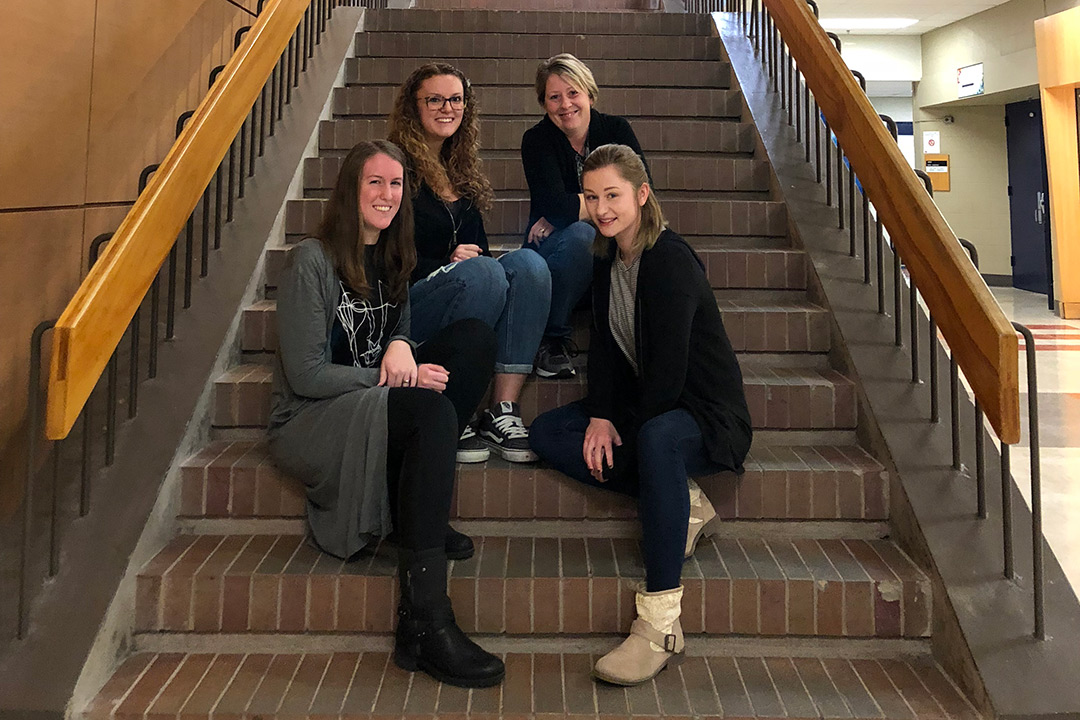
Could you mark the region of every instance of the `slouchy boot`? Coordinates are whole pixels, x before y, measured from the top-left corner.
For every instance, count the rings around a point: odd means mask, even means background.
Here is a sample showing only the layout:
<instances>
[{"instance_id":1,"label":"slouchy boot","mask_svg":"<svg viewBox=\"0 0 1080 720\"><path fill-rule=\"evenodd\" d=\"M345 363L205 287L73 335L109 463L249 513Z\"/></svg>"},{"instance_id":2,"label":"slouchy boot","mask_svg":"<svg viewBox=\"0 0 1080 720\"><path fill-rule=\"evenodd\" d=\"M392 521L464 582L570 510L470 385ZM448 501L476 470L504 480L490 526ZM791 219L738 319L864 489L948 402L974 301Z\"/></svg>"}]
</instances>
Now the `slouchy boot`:
<instances>
[{"instance_id":1,"label":"slouchy boot","mask_svg":"<svg viewBox=\"0 0 1080 720\"><path fill-rule=\"evenodd\" d=\"M488 687L501 683L505 674L504 664L499 658L485 651L467 637L457 624L446 592L447 580L447 562L444 548L437 548L418 552L399 549L399 573L400 593L394 655L395 664L407 671L422 670L441 682L461 687Z\"/></svg>"},{"instance_id":2,"label":"slouchy boot","mask_svg":"<svg viewBox=\"0 0 1080 720\"><path fill-rule=\"evenodd\" d=\"M614 684L627 686L640 684L654 677L669 664L678 664L683 660L684 640L680 620L683 586L659 592L637 592L636 599L638 618L634 620L629 636L621 645L598 660L592 673L595 678Z\"/></svg>"},{"instance_id":3,"label":"slouchy boot","mask_svg":"<svg viewBox=\"0 0 1080 720\"><path fill-rule=\"evenodd\" d=\"M708 498L692 478L687 478L687 482L690 501L690 509L688 531L684 556L685 560L692 556L700 539L712 535L715 531L716 519L717 515L714 508Z\"/></svg>"}]
</instances>

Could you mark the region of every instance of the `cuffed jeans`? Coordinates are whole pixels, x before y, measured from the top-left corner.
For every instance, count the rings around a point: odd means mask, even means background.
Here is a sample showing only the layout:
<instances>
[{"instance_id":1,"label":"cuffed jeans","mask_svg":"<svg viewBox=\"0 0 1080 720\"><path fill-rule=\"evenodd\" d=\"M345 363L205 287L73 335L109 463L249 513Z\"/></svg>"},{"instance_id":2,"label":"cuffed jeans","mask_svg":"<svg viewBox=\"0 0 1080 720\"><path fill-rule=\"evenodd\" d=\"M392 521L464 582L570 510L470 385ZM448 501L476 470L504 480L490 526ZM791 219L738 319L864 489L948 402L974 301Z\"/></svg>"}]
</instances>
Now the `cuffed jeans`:
<instances>
[{"instance_id":1,"label":"cuffed jeans","mask_svg":"<svg viewBox=\"0 0 1080 720\"><path fill-rule=\"evenodd\" d=\"M551 276L544 260L532 252L517 250L504 255L497 260L485 255L446 265L414 284L410 291L412 320L411 337L421 343L452 322L466 318L479 318L495 330L497 341L495 371L499 373L529 374L532 370L533 363L549 313L551 290Z\"/></svg>"},{"instance_id":2,"label":"cuffed jeans","mask_svg":"<svg viewBox=\"0 0 1080 720\"><path fill-rule=\"evenodd\" d=\"M533 250L546 260L551 276L551 305L544 334L548 337L568 338L572 330L570 314L587 291L592 279L593 264L591 248L596 232L592 225L583 221L578 221L553 233L537 245L525 243L525 247Z\"/></svg>"},{"instance_id":3,"label":"cuffed jeans","mask_svg":"<svg viewBox=\"0 0 1080 720\"><path fill-rule=\"evenodd\" d=\"M707 453L699 426L687 410L677 409L659 415L645 422L633 437L618 427L624 445L615 448L613 468L608 481L598 482L590 473L583 457L584 436L591 419L579 403L573 403L539 415L530 426L530 445L544 462L574 479L585 484L636 497L643 534L642 544L647 591L656 592L679 587L689 520L689 497L687 477L720 472L724 468L711 460Z\"/></svg>"}]
</instances>

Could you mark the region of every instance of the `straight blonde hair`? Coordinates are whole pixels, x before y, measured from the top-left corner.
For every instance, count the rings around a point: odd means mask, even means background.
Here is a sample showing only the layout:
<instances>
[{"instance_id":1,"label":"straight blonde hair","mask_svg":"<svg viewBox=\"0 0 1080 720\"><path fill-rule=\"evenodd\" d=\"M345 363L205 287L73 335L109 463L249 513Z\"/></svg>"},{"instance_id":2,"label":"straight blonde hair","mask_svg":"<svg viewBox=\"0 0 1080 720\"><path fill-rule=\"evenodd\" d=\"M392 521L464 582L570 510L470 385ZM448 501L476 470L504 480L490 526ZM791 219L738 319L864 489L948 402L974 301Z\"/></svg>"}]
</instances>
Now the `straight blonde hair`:
<instances>
[{"instance_id":1,"label":"straight blonde hair","mask_svg":"<svg viewBox=\"0 0 1080 720\"><path fill-rule=\"evenodd\" d=\"M631 147L618 144L605 144L593 150L586 159L583 166L582 178L590 172L609 167L615 168L621 178L632 185L635 192L648 183L649 179L643 162ZM640 223L631 248L634 254L652 248L667 224L655 192L650 185L648 196L645 203L640 209ZM610 247L610 239L597 232L592 247L592 252L597 256L606 257Z\"/></svg>"},{"instance_id":2,"label":"straight blonde hair","mask_svg":"<svg viewBox=\"0 0 1080 720\"><path fill-rule=\"evenodd\" d=\"M593 74L586 64L570 53L562 53L551 57L539 65L537 71L535 85L538 103L541 107L545 107L546 87L547 81L552 74L560 76L564 81L587 94L591 103L597 103L599 90Z\"/></svg>"}]
</instances>

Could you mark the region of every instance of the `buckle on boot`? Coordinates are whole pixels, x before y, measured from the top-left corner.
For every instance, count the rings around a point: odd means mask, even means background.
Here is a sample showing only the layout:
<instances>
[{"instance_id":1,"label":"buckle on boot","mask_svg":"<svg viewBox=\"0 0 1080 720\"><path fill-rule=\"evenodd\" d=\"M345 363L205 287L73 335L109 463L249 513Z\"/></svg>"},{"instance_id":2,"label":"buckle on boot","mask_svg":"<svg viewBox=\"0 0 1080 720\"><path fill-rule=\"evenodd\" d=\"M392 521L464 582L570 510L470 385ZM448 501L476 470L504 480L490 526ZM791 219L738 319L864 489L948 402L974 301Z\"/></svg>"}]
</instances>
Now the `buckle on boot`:
<instances>
[{"instance_id":1,"label":"buckle on boot","mask_svg":"<svg viewBox=\"0 0 1080 720\"><path fill-rule=\"evenodd\" d=\"M664 647L665 651L674 653L676 652L677 636L674 634L667 634L664 638Z\"/></svg>"}]
</instances>

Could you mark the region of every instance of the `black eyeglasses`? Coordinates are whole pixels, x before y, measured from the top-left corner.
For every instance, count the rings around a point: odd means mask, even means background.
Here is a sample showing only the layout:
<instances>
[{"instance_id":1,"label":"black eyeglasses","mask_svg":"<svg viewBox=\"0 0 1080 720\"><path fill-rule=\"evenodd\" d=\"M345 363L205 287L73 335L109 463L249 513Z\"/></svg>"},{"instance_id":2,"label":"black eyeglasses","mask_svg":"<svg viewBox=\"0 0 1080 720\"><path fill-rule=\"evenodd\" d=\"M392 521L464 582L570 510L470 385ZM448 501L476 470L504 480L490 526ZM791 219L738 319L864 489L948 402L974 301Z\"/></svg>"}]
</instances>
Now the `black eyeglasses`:
<instances>
[{"instance_id":1,"label":"black eyeglasses","mask_svg":"<svg viewBox=\"0 0 1080 720\"><path fill-rule=\"evenodd\" d=\"M423 98L428 109L432 111L438 111L445 107L448 102L453 110L461 110L465 105L465 98L461 95L456 95L444 98L438 95L434 95Z\"/></svg>"}]
</instances>

